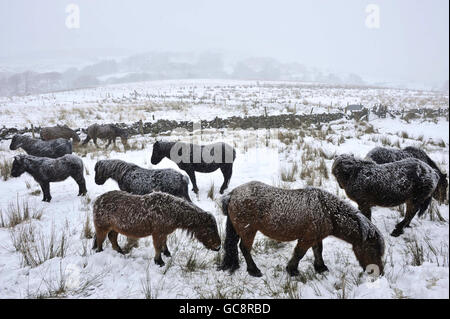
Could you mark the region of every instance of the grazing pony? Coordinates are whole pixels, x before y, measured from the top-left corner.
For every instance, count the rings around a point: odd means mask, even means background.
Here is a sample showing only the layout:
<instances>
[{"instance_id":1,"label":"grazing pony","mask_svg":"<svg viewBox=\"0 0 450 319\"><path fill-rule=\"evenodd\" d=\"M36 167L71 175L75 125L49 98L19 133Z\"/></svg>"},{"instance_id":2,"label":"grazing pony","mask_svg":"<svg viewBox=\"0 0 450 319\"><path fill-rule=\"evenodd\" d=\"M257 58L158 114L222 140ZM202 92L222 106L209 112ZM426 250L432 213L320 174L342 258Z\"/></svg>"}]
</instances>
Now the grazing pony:
<instances>
[{"instance_id":1,"label":"grazing pony","mask_svg":"<svg viewBox=\"0 0 450 319\"><path fill-rule=\"evenodd\" d=\"M51 127L45 127L41 128L40 135L41 139L44 140L53 140L59 138L71 139L72 138L73 143L79 143L80 139L78 135L74 130L70 129L67 125L61 126L57 125L59 126Z\"/></svg>"},{"instance_id":2,"label":"grazing pony","mask_svg":"<svg viewBox=\"0 0 450 319\"><path fill-rule=\"evenodd\" d=\"M21 155L15 156L12 166L11 173L12 177L18 177L25 172L29 173L40 185L43 193L43 201L50 202L52 198L50 194L50 182L57 182L65 180L70 176L75 180L79 187L79 191L78 196L87 194L85 179L83 175L83 163L81 159L74 155L68 154L56 159L31 156L32 155Z\"/></svg>"},{"instance_id":3,"label":"grazing pony","mask_svg":"<svg viewBox=\"0 0 450 319\"><path fill-rule=\"evenodd\" d=\"M134 164L119 160L99 160L95 166L95 181L97 185L102 185L110 178L114 179L118 184L120 190L139 195L147 194L153 191L159 191L171 194L187 200L191 202L188 192L188 187L189 181L188 177L172 169L144 169Z\"/></svg>"},{"instance_id":4,"label":"grazing pony","mask_svg":"<svg viewBox=\"0 0 450 319\"><path fill-rule=\"evenodd\" d=\"M163 266L164 262L161 256L162 251L166 256L170 256L166 243L167 236L177 229L187 230L191 234L207 248L216 251L220 249L221 242L218 232L217 224L214 217L193 204L185 200L166 193L154 192L144 195L136 195L121 191L110 191L98 197L94 203L93 218L96 234L92 248L102 252L102 245L107 235L112 244L114 250L123 253L117 241L117 237L119 233L132 238L140 238L152 235L155 252L154 262L158 265Z\"/></svg>"},{"instance_id":5,"label":"grazing pony","mask_svg":"<svg viewBox=\"0 0 450 319\"><path fill-rule=\"evenodd\" d=\"M17 134L13 136L10 146L10 150L15 150L21 148L26 151L27 154L39 157L43 157L56 158L72 153L72 143L68 140L63 138L59 138L54 140L44 141L40 139L36 139L25 135L19 135Z\"/></svg>"},{"instance_id":6,"label":"grazing pony","mask_svg":"<svg viewBox=\"0 0 450 319\"><path fill-rule=\"evenodd\" d=\"M293 255L286 267L287 272L292 276L298 275L298 263L311 246L315 256L314 267L318 273L328 270L324 263L322 256L322 240L329 236L334 236L352 244L355 255L364 270L370 265L378 267L379 273L383 273L382 257L384 253L384 240L378 229L365 217L350 205L330 193L317 188L310 188L290 190L278 188L259 182L254 181L239 186L222 198L222 211L227 217L224 259L219 269L234 271L239 267L237 246L240 238L239 247L246 261L248 274L257 277L263 276L252 258L250 253L255 236L258 231L271 238L280 241L289 241L298 240Z\"/></svg>"},{"instance_id":7,"label":"grazing pony","mask_svg":"<svg viewBox=\"0 0 450 319\"><path fill-rule=\"evenodd\" d=\"M439 179L439 175L427 164L415 158L411 158L384 164L378 164L372 161L357 159L352 155L341 155L335 158L332 168L332 173L336 178L340 187L344 189L348 197L357 203L361 211L367 218L371 219L371 207L375 206L390 207L397 206L403 203L407 205L405 218L399 223L395 227L391 235L397 237L403 233L403 228L409 225L415 215L419 210L419 216L423 215L427 208L431 200L431 195L435 192Z\"/></svg>"},{"instance_id":8,"label":"grazing pony","mask_svg":"<svg viewBox=\"0 0 450 319\"><path fill-rule=\"evenodd\" d=\"M128 133L126 129L122 129L114 125L110 124L98 125L100 124L93 124L88 127L87 131L87 135L85 139L82 144L83 145L87 144L91 138L95 144L98 148L97 142L97 138L108 140L108 145L107 143L106 148L108 148L112 141L116 146L116 138L119 136L121 139L122 144L126 147L127 145Z\"/></svg>"},{"instance_id":9,"label":"grazing pony","mask_svg":"<svg viewBox=\"0 0 450 319\"><path fill-rule=\"evenodd\" d=\"M422 150L418 148L414 147L407 147L403 149L386 148L380 147L376 147L367 154L366 158L372 160L377 163L381 164L393 162L409 158L416 158L428 164L432 168L434 169L439 176L439 181L435 191L432 196L434 198L440 203L443 203L447 198L447 190L448 186L447 175L441 171L435 162Z\"/></svg>"},{"instance_id":10,"label":"grazing pony","mask_svg":"<svg viewBox=\"0 0 450 319\"><path fill-rule=\"evenodd\" d=\"M166 157L175 162L181 170L186 171L193 185L193 191L198 194L198 188L196 182L195 172L210 173L220 168L224 177L224 181L220 189L221 195L227 189L232 175L233 163L236 157L236 150L231 146L222 142L205 145L198 145L190 143L176 142L168 142L156 141L153 146L153 150L151 158L151 163L156 166L162 159Z\"/></svg>"}]
</instances>

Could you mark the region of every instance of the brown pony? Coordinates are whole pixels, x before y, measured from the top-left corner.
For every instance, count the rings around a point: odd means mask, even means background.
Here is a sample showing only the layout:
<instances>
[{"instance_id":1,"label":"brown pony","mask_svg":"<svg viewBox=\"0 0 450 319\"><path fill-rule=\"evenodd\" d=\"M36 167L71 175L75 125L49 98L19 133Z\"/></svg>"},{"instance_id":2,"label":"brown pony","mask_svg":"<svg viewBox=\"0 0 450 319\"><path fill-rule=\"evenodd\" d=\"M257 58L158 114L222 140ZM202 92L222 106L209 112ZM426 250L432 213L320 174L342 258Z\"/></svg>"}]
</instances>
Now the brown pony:
<instances>
[{"instance_id":1,"label":"brown pony","mask_svg":"<svg viewBox=\"0 0 450 319\"><path fill-rule=\"evenodd\" d=\"M107 235L111 242L114 250L123 253L117 241L118 233L135 239L152 235L155 252L154 262L162 267L164 263L161 257L161 251L167 256L171 256L166 244L166 237L178 228L186 230L209 249L219 251L221 243L215 218L195 205L185 200L163 192L155 192L145 195L135 195L122 191L110 191L98 197L95 201L93 211L93 219L96 233L93 247L97 252L102 251L102 245Z\"/></svg>"},{"instance_id":2,"label":"brown pony","mask_svg":"<svg viewBox=\"0 0 450 319\"><path fill-rule=\"evenodd\" d=\"M129 135L126 129L119 128L118 126L110 124L98 125L100 124L93 124L88 127L87 131L87 135L85 139L82 144L83 145L87 144L91 138L95 144L98 148L97 142L97 138L103 139L108 141L106 148L108 148L112 141L116 146L116 138L119 136L124 147L127 147L127 140Z\"/></svg>"},{"instance_id":3,"label":"brown pony","mask_svg":"<svg viewBox=\"0 0 450 319\"><path fill-rule=\"evenodd\" d=\"M227 220L224 259L219 269L233 271L239 267L237 244L240 238L240 248L246 261L248 274L258 277L262 275L252 258L250 253L255 236L258 231L269 237L279 241L289 241L298 240L292 257L288 263L286 269L291 276L298 275L297 265L309 248L313 249L315 259L314 267L317 272L322 272L327 270L322 257L322 240L329 236L334 236L352 244L354 253L364 270L370 265L378 267L379 273L383 272L382 257L384 253L384 240L378 229L365 217L359 211L330 193L317 188L312 188L289 190L278 188L254 181L238 187L222 198L222 209L224 214L228 216Z\"/></svg>"},{"instance_id":4,"label":"brown pony","mask_svg":"<svg viewBox=\"0 0 450 319\"><path fill-rule=\"evenodd\" d=\"M74 144L80 143L80 139L77 133L66 125L62 126L58 125L54 127L43 127L40 132L40 136L42 140L53 140L59 138L64 138L69 140L72 138Z\"/></svg>"}]
</instances>

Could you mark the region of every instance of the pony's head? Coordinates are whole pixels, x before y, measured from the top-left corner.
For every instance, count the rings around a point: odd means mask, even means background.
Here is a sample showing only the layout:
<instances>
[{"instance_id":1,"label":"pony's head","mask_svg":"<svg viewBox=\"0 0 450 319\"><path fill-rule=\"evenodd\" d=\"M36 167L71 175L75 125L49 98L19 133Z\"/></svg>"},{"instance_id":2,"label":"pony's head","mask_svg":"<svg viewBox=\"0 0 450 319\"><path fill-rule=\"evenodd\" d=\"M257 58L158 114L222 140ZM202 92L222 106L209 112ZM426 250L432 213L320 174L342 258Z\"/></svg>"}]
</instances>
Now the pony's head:
<instances>
[{"instance_id":1,"label":"pony's head","mask_svg":"<svg viewBox=\"0 0 450 319\"><path fill-rule=\"evenodd\" d=\"M376 272L381 275L384 273L384 267L382 259L384 254L385 246L384 240L379 230L365 216L360 213L356 215L359 224L361 237L360 239L353 243L353 250L355 255L364 271L371 273Z\"/></svg>"},{"instance_id":2,"label":"pony's head","mask_svg":"<svg viewBox=\"0 0 450 319\"><path fill-rule=\"evenodd\" d=\"M219 251L221 246L221 240L219 235L216 221L213 215L205 212L206 215L204 223L200 226L193 230L192 231L193 236L198 240L208 249L215 251Z\"/></svg>"},{"instance_id":3,"label":"pony's head","mask_svg":"<svg viewBox=\"0 0 450 319\"><path fill-rule=\"evenodd\" d=\"M12 165L11 174L12 177L18 177L24 173L25 171L24 158L22 155L18 155L14 157L14 160Z\"/></svg>"},{"instance_id":4,"label":"pony's head","mask_svg":"<svg viewBox=\"0 0 450 319\"><path fill-rule=\"evenodd\" d=\"M448 188L447 174L441 174L438 184L434 193L433 194L433 198L434 198L441 204L447 199L448 191L447 192Z\"/></svg>"},{"instance_id":5,"label":"pony's head","mask_svg":"<svg viewBox=\"0 0 450 319\"><path fill-rule=\"evenodd\" d=\"M110 176L106 176L105 172L104 167L105 162L101 160L97 162L95 166L95 183L98 185L103 185L109 177Z\"/></svg>"},{"instance_id":6,"label":"pony's head","mask_svg":"<svg viewBox=\"0 0 450 319\"><path fill-rule=\"evenodd\" d=\"M151 163L154 165L156 165L161 162L161 160L165 157L161 149L161 145L159 141L156 141L153 146L153 149L151 159Z\"/></svg>"},{"instance_id":7,"label":"pony's head","mask_svg":"<svg viewBox=\"0 0 450 319\"><path fill-rule=\"evenodd\" d=\"M72 134L73 143L78 144L80 142L80 138L76 132L74 130Z\"/></svg>"},{"instance_id":8,"label":"pony's head","mask_svg":"<svg viewBox=\"0 0 450 319\"><path fill-rule=\"evenodd\" d=\"M341 188L345 188L351 176L357 167L357 162L353 155L344 154L342 155L336 156L332 166L332 173L335 177L338 183Z\"/></svg>"},{"instance_id":9,"label":"pony's head","mask_svg":"<svg viewBox=\"0 0 450 319\"><path fill-rule=\"evenodd\" d=\"M21 147L22 143L20 140L20 135L16 134L17 135L14 135L11 141L10 148L10 150L15 150Z\"/></svg>"}]
</instances>

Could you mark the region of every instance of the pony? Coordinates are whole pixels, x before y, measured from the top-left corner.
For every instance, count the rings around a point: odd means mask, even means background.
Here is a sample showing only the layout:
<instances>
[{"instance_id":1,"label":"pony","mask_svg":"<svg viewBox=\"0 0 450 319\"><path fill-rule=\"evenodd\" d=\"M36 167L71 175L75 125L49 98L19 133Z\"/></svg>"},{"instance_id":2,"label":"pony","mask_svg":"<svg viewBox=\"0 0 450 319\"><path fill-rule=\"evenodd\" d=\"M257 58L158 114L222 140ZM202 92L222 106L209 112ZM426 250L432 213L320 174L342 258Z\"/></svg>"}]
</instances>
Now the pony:
<instances>
[{"instance_id":1,"label":"pony","mask_svg":"<svg viewBox=\"0 0 450 319\"><path fill-rule=\"evenodd\" d=\"M435 191L432 196L434 198L440 203L443 203L447 198L447 191L448 187L447 174L443 173L436 164L424 151L419 148L413 147L407 147L403 149L386 148L382 147L376 147L369 152L366 156L366 159L370 159L379 164L389 163L409 158L416 158L426 163L436 171L440 178L437 186Z\"/></svg>"},{"instance_id":2,"label":"pony","mask_svg":"<svg viewBox=\"0 0 450 319\"><path fill-rule=\"evenodd\" d=\"M72 153L72 144L70 141L63 138L58 138L53 140L45 141L37 139L24 135L15 134L12 139L10 146L10 150L15 150L21 147L27 154L39 157L57 158Z\"/></svg>"},{"instance_id":3,"label":"pony","mask_svg":"<svg viewBox=\"0 0 450 319\"><path fill-rule=\"evenodd\" d=\"M391 235L397 237L403 233L403 228L408 226L418 211L419 217L423 215L430 203L431 199L431 195L435 192L439 179L439 175L429 165L422 161L414 158L410 158L390 163L382 164L378 164L372 161L358 159L351 155L344 154L336 157L332 166L332 173L337 180L340 187L345 190L347 196L358 204L360 210L367 218L371 219L371 207L375 206L390 207L398 206L403 203L407 205L405 218L399 223L395 227Z\"/></svg>"},{"instance_id":4,"label":"pony","mask_svg":"<svg viewBox=\"0 0 450 319\"><path fill-rule=\"evenodd\" d=\"M87 144L91 138L95 144L98 148L97 142L97 138L108 140L106 148L108 148L112 141L116 146L116 138L119 136L121 139L122 144L126 147L127 146L127 142L129 135L126 129L122 129L116 126L117 125L107 124L101 125L97 124L93 124L88 127L87 131L87 135L85 139L82 144L83 145Z\"/></svg>"},{"instance_id":5,"label":"pony","mask_svg":"<svg viewBox=\"0 0 450 319\"><path fill-rule=\"evenodd\" d=\"M259 277L263 275L253 260L250 253L255 236L258 231L267 236L278 241L298 241L293 254L286 267L287 272L292 276L299 275L298 264L308 249L312 247L315 259L313 268L319 273L329 270L322 259L322 240L329 236L334 236L352 244L355 255L364 270L375 265L380 273L384 273L382 258L385 247L383 237L378 229L364 216L356 209L332 194L318 188L311 188L288 190L271 186L257 181L253 181L235 188L228 194L222 197L221 201L223 214L227 216L226 229L226 237L224 245L225 254L219 270L229 270L233 272L239 267L238 252L238 243L247 265L247 271L252 276Z\"/></svg>"},{"instance_id":6,"label":"pony","mask_svg":"<svg viewBox=\"0 0 450 319\"><path fill-rule=\"evenodd\" d=\"M236 157L236 150L231 146L222 142L205 145L198 145L190 143L176 142L170 142L156 141L153 146L151 161L152 165L157 165L162 159L166 157L175 162L181 170L186 171L193 185L193 190L197 195L198 189L196 182L195 172L209 173L220 169L224 177L224 181L220 189L221 195L228 187L232 174L233 163Z\"/></svg>"},{"instance_id":7,"label":"pony","mask_svg":"<svg viewBox=\"0 0 450 319\"><path fill-rule=\"evenodd\" d=\"M172 169L144 169L134 164L119 160L99 160L95 166L95 183L102 186L110 177L117 182L120 189L136 195L142 195L147 194L153 191L162 191L187 200L191 202L188 192L188 187L189 181L188 177Z\"/></svg>"},{"instance_id":8,"label":"pony","mask_svg":"<svg viewBox=\"0 0 450 319\"><path fill-rule=\"evenodd\" d=\"M166 244L167 236L177 229L182 229L191 234L209 250L220 251L221 242L215 218L195 205L185 200L164 192L154 192L144 195L136 195L121 191L111 191L101 195L95 200L93 208L93 218L96 235L94 239L93 248L98 252L102 251L102 245L107 235L115 251L124 254L117 241L118 233L136 239L152 235L155 252L154 262L161 267L165 264L161 256L161 251L166 256L171 256Z\"/></svg>"},{"instance_id":9,"label":"pony","mask_svg":"<svg viewBox=\"0 0 450 319\"><path fill-rule=\"evenodd\" d=\"M56 159L49 158L37 157L29 155L18 155L14 157L11 172L11 176L15 177L19 177L25 172L29 173L40 185L43 193L43 201L50 202L52 198L50 192L50 182L57 182L65 180L70 176L75 180L79 187L78 197L87 193L85 180L83 174L83 163L81 159L74 155L68 154Z\"/></svg>"},{"instance_id":10,"label":"pony","mask_svg":"<svg viewBox=\"0 0 450 319\"><path fill-rule=\"evenodd\" d=\"M73 143L79 143L80 139L77 133L66 125L62 126L56 125L58 126L52 127L43 127L40 132L40 136L42 140L53 140L59 138L64 138L68 140L72 138Z\"/></svg>"}]
</instances>

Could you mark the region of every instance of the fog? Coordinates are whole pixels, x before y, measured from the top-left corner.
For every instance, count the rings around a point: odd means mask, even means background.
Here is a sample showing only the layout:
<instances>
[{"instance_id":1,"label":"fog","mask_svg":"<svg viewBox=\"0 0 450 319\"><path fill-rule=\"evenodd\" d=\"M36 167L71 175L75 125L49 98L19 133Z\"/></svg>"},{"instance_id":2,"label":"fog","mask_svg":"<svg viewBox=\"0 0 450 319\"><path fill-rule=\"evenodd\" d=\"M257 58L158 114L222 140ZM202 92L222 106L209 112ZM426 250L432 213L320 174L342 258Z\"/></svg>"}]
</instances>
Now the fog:
<instances>
[{"instance_id":1,"label":"fog","mask_svg":"<svg viewBox=\"0 0 450 319\"><path fill-rule=\"evenodd\" d=\"M282 63L296 62L309 67L314 67L335 72L355 73L365 79L373 79L385 81L414 81L440 83L449 79L449 0L385 0L381 1L345 0L270 1L266 0L227 1L185 0L154 1L144 0L74 0L70 1L54 0L29 1L25 0L0 0L0 55L3 68L15 58L25 57L30 66L40 58L59 52L68 59L83 54L110 56L125 56L145 52L218 52L231 60L243 57L271 57ZM67 28L66 21L69 15L65 10L71 2L79 7L79 28ZM371 28L366 24L369 14L366 10L368 4L375 4L379 9L379 25Z\"/></svg>"}]
</instances>

